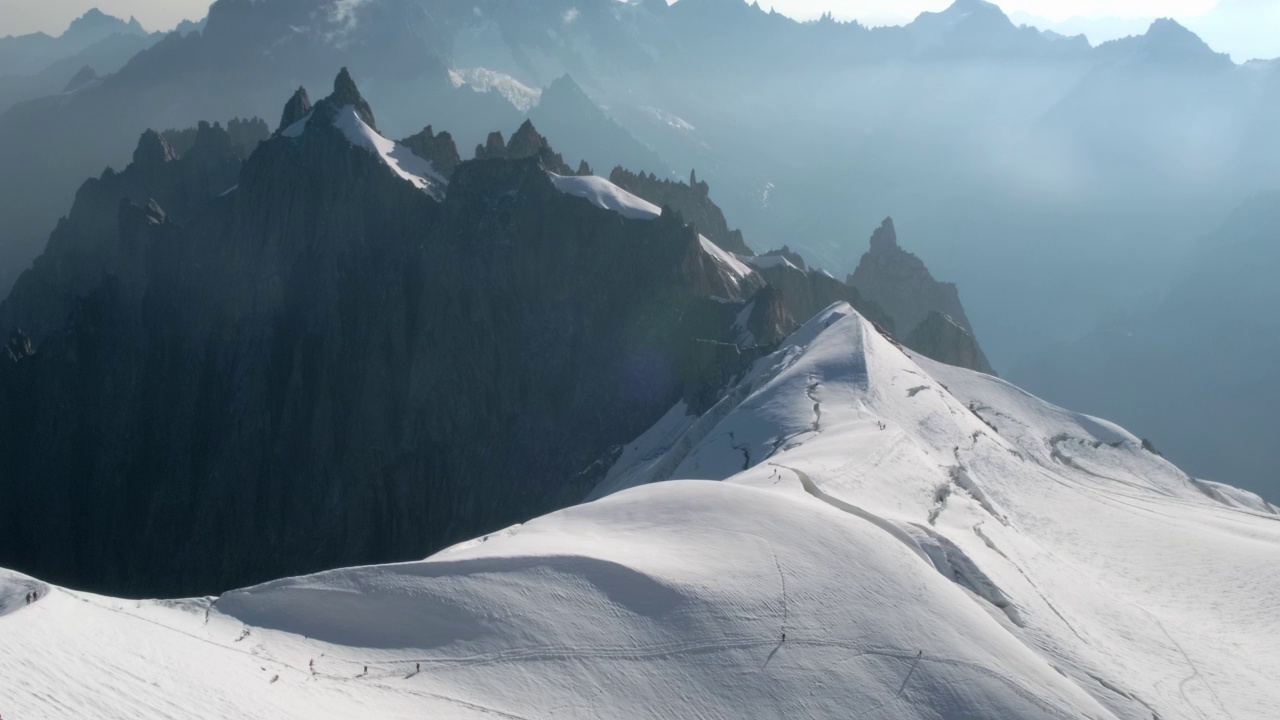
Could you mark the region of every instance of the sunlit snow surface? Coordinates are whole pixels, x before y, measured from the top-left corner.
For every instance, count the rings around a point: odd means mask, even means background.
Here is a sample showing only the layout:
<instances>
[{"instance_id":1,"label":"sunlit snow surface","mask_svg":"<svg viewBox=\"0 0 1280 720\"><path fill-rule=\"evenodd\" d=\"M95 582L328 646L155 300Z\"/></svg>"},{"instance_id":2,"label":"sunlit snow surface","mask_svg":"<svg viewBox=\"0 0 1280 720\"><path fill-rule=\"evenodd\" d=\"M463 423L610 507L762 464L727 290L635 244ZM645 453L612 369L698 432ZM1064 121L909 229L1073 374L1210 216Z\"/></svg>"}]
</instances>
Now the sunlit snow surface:
<instances>
[{"instance_id":1,"label":"sunlit snow surface","mask_svg":"<svg viewBox=\"0 0 1280 720\"><path fill-rule=\"evenodd\" d=\"M585 199L601 209L611 210L631 219L653 219L661 216L661 208L619 187L605 178L594 176L564 176L553 173L548 173L554 185L560 192Z\"/></svg>"},{"instance_id":2,"label":"sunlit snow surface","mask_svg":"<svg viewBox=\"0 0 1280 720\"><path fill-rule=\"evenodd\" d=\"M1052 407L996 379L910 356L882 336L845 304L815 318L755 368L718 408L692 418L681 404L625 450L596 500L447 550L424 562L351 569L280 581L206 600L169 603L123 601L39 586L20 575L0 575L0 699L4 718L783 718L1275 718L1280 678L1280 522L1270 507L1246 493L1195 483L1114 425ZM33 586L48 593L32 606L22 601Z\"/></svg>"},{"instance_id":3,"label":"sunlit snow surface","mask_svg":"<svg viewBox=\"0 0 1280 720\"><path fill-rule=\"evenodd\" d=\"M341 108L332 122L351 143L376 155L398 176L412 183L418 188L437 197L443 197L443 190L447 182L434 168L431 162L416 155L408 148L382 136L365 122L359 115L354 106L348 105ZM312 118L312 114L308 114L281 132L283 137L298 138L304 134Z\"/></svg>"},{"instance_id":4,"label":"sunlit snow surface","mask_svg":"<svg viewBox=\"0 0 1280 720\"><path fill-rule=\"evenodd\" d=\"M549 172L553 184L560 192L587 200L599 208L614 211L629 219L654 219L661 216L661 208L619 187L607 179L596 176L564 176ZM729 272L736 283L754 272L734 255L721 249L704 236L699 235L699 241L704 251Z\"/></svg>"}]
</instances>

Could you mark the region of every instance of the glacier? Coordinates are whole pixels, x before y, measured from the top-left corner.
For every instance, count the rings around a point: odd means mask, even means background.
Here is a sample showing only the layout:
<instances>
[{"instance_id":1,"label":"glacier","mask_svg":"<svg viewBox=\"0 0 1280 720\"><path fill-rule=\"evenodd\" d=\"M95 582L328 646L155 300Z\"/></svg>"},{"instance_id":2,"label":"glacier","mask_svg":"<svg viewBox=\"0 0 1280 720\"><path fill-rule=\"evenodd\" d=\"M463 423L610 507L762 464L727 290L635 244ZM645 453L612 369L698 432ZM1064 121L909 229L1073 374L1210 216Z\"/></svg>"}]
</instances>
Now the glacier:
<instances>
[{"instance_id":1,"label":"glacier","mask_svg":"<svg viewBox=\"0 0 1280 720\"><path fill-rule=\"evenodd\" d=\"M588 502L450 548L419 562L345 569L277 581L205 599L134 601L76 592L8 571L0 574L0 713L17 718L432 717L467 718L1079 718L1138 720L1273 718L1279 697L1280 514L1260 497L1191 478L1115 424L1054 407L997 378L928 361L897 345L844 303L814 317L755 365L712 408L695 417L681 404L626 448Z\"/></svg>"}]
</instances>

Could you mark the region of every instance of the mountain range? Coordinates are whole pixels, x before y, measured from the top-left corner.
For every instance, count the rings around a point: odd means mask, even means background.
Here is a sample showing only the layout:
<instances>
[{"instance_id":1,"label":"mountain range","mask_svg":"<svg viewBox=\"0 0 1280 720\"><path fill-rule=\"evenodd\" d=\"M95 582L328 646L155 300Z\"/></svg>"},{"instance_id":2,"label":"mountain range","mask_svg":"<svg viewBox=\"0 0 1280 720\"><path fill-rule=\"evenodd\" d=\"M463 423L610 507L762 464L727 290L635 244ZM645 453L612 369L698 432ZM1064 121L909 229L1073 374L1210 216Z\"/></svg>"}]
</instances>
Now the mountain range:
<instances>
[{"instance_id":1,"label":"mountain range","mask_svg":"<svg viewBox=\"0 0 1280 720\"><path fill-rule=\"evenodd\" d=\"M615 449L644 430L682 399L693 410L715 401L722 386L806 319L834 302L849 302L893 333L898 318L848 284L780 258L720 248L669 205L657 206L595 175L575 174L528 120L507 140L494 131L472 161L461 162L448 132L392 142L345 68L330 95L313 105L304 88L292 94L271 137L262 123L201 124L191 133L145 131L127 168L86 181L41 256L0 306L0 331L8 340L8 359L0 364L0 506L4 539L0 563L82 587L144 596L198 594L333 566L418 557L453 542L575 502L590 490ZM929 311L965 318L954 287L936 284L916 259L893 246L873 242L874 267L857 282L878 294L888 278L915 272L922 296L900 334L908 343ZM953 335L920 337L921 352L973 367L982 350L968 327ZM724 219L694 176L695 185L667 184L664 201ZM52 522L69 529L54 543L36 528Z\"/></svg>"},{"instance_id":2,"label":"mountain range","mask_svg":"<svg viewBox=\"0 0 1280 720\"><path fill-rule=\"evenodd\" d=\"M133 17L126 21L115 18L93 9L71 23L67 30L55 38L43 33L0 38L0 113L19 102L79 89L103 75L115 72L140 51L159 41L163 34L146 32Z\"/></svg>"},{"instance_id":3,"label":"mountain range","mask_svg":"<svg viewBox=\"0 0 1280 720\"><path fill-rule=\"evenodd\" d=\"M1170 19L1103 45L1015 24L995 4L966 0L897 28L793 20L738 0L474 0L216 0L206 20L161 37L93 11L63 35L0 39L0 57L45 82L106 43L140 42L127 63L77 69L63 86L0 111L0 640L0 712L19 717L951 718L1268 719L1277 703L1280 507L1275 505L1276 307L1280 63L1237 64Z\"/></svg>"},{"instance_id":4,"label":"mountain range","mask_svg":"<svg viewBox=\"0 0 1280 720\"><path fill-rule=\"evenodd\" d=\"M1276 703L1276 562L1280 552L1278 509L1245 492L1192 479L1116 425L1056 408L990 376L930 362L897 347L847 304L833 304L756 361L714 406L689 416L680 405L623 448L590 502L475 538L420 561L331 571L184 601L127 601L60 587L0 570L0 664L15 712L45 716L135 717L177 713L190 718L377 717L523 718L811 717L918 718L1266 718ZM56 682L71 666L76 679Z\"/></svg>"}]
</instances>

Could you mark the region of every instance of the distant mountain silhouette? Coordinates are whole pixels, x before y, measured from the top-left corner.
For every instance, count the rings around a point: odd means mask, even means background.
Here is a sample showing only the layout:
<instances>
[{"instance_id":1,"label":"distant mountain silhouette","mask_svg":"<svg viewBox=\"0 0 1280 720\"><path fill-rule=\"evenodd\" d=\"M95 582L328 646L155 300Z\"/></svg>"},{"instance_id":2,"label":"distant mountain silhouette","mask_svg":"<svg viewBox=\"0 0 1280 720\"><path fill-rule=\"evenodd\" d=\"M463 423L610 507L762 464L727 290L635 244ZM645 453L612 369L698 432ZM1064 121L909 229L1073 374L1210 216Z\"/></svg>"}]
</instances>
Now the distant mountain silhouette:
<instances>
[{"instance_id":1,"label":"distant mountain silhouette","mask_svg":"<svg viewBox=\"0 0 1280 720\"><path fill-rule=\"evenodd\" d=\"M1082 411L1110 416L1145 434L1189 472L1212 481L1235 483L1273 500L1280 496L1274 468L1280 465L1280 443L1276 442L1275 409L1280 402L1280 388L1275 381L1276 358L1280 356L1280 287L1274 275L1280 266L1280 192L1261 195L1237 209L1226 223L1204 239L1158 309L1148 314L1118 321L1071 344L1055 348L1013 370L1012 379L1033 387L1050 399L1072 399Z\"/></svg>"}]
</instances>

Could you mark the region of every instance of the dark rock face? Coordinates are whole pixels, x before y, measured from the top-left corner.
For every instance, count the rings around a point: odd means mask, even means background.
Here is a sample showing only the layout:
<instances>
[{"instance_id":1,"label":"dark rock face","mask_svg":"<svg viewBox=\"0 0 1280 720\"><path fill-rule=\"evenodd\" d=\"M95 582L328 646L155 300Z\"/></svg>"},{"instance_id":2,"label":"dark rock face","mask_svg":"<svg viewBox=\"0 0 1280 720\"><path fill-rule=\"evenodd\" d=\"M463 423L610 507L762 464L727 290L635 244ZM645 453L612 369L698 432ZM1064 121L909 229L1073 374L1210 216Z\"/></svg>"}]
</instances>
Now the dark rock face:
<instances>
[{"instance_id":1,"label":"dark rock face","mask_svg":"<svg viewBox=\"0 0 1280 720\"><path fill-rule=\"evenodd\" d=\"M13 101L31 99L0 113L0 295L7 294L19 274L40 254L58 218L65 213L83 179L107 166L124 167L142 128L192 127L198 120L228 117L270 117L272 131L283 101L302 83L314 89L333 80L332 70L344 64L381 81L378 127L402 136L419 128L422 108L431 108L431 121L456 129L516 126L521 114L499 95L455 88L450 81L447 56L461 16L473 18L472 8L443 4L431 19L422 3L398 1L360 4L358 31L346 37L350 15L330 12L332 0L288 0L265 2L222 0L210 5L208 18L195 33L189 23L184 32L131 37L127 48L107 38L108 54L87 49L39 85L43 91L15 96L0 83L0 111ZM103 75L101 80L68 95L52 97L86 63ZM477 140L468 134L467 147Z\"/></svg>"},{"instance_id":2,"label":"dark rock face","mask_svg":"<svg viewBox=\"0 0 1280 720\"><path fill-rule=\"evenodd\" d=\"M747 245L740 230L730 230L723 212L710 198L709 184L697 180L696 171L691 172L689 184L658 178L655 174L633 173L621 167L615 167L609 177L610 181L626 190L659 206L669 206L678 211L694 224L702 234L724 250L741 255L751 256L755 254Z\"/></svg>"},{"instance_id":3,"label":"dark rock face","mask_svg":"<svg viewBox=\"0 0 1280 720\"><path fill-rule=\"evenodd\" d=\"M546 169L561 175L573 175L571 168L564 162L563 157L552 149L546 138L540 135L530 121L526 119L512 136L510 142L505 142L500 131L490 133L485 144L476 148L475 158L479 160L494 159L516 160L532 158L537 158Z\"/></svg>"},{"instance_id":4,"label":"dark rock face","mask_svg":"<svg viewBox=\"0 0 1280 720\"><path fill-rule=\"evenodd\" d=\"M751 300L751 311L747 317L746 329L759 345L771 346L782 341L799 324L791 312L783 292L773 285L768 285Z\"/></svg>"},{"instance_id":5,"label":"dark rock face","mask_svg":"<svg viewBox=\"0 0 1280 720\"><path fill-rule=\"evenodd\" d=\"M45 253L20 276L7 300L0 302L0 329L22 327L39 347L47 336L59 332L74 309L103 283L103 276L120 274L123 243L117 218L122 201L144 207L153 201L175 222L182 223L192 218L206 204L236 184L244 152L221 126L203 123L190 134L190 147L180 156L160 133L145 131L134 154L135 162L119 173L109 169L100 177L83 183L69 215L61 221L48 240Z\"/></svg>"},{"instance_id":6,"label":"dark rock face","mask_svg":"<svg viewBox=\"0 0 1280 720\"><path fill-rule=\"evenodd\" d=\"M18 346L21 362L0 362L0 563L70 585L125 595L193 595L333 566L423 557L441 546L575 502L589 489L589 467L657 421L685 392L682 369L705 342L729 342L730 324L699 326L690 319L712 297L744 301L674 212L651 221L629 220L554 189L538 157L467 162L457 166L446 199L440 203L391 173L381 160L315 119L300 138L275 137L261 144L233 178L191 178L204 144L167 161L150 135L140 164L86 183L44 254L0 310L0 333L30 332Z\"/></svg>"},{"instance_id":7,"label":"dark rock face","mask_svg":"<svg viewBox=\"0 0 1280 720\"><path fill-rule=\"evenodd\" d=\"M486 142L482 145L477 145L474 155L475 159L505 159L506 151L506 143L500 131L493 131L487 137Z\"/></svg>"},{"instance_id":8,"label":"dark rock face","mask_svg":"<svg viewBox=\"0 0 1280 720\"><path fill-rule=\"evenodd\" d=\"M866 318L892 336L897 328L894 318L877 303L866 298L857 288L842 282L819 270L804 271L792 266L778 264L760 268L756 270L768 284L779 290L788 315L799 325L836 302L847 302Z\"/></svg>"},{"instance_id":9,"label":"dark rock face","mask_svg":"<svg viewBox=\"0 0 1280 720\"><path fill-rule=\"evenodd\" d=\"M432 127L429 125L420 132L399 142L417 155L431 162L435 170L445 178L450 179L461 160L457 147L450 133L445 131L435 135Z\"/></svg>"},{"instance_id":10,"label":"dark rock face","mask_svg":"<svg viewBox=\"0 0 1280 720\"><path fill-rule=\"evenodd\" d=\"M161 134L153 130L147 130L143 134L133 155L133 164L145 169L154 170L175 159L177 155Z\"/></svg>"},{"instance_id":11,"label":"dark rock face","mask_svg":"<svg viewBox=\"0 0 1280 720\"><path fill-rule=\"evenodd\" d=\"M948 318L976 344L975 335L962 305L956 285L935 280L921 259L899 247L893 222L890 217L872 234L870 251L863 256L855 273L848 278L848 283L858 289L864 297L876 303L892 317L898 333L907 346L931 357L932 353L950 357L967 357L973 354L962 347L945 350L932 345L917 348L911 344L911 337L929 338L931 343L949 334L946 324L937 319L917 337L916 330L935 313ZM973 357L982 357L982 363L961 365L982 372L994 374L980 350Z\"/></svg>"},{"instance_id":12,"label":"dark rock face","mask_svg":"<svg viewBox=\"0 0 1280 720\"><path fill-rule=\"evenodd\" d=\"M331 107L338 109L349 105L354 106L359 117L368 125L376 131L377 126L372 109L362 96L348 70L344 67L335 79L332 93L327 99Z\"/></svg>"},{"instance_id":13,"label":"dark rock face","mask_svg":"<svg viewBox=\"0 0 1280 720\"><path fill-rule=\"evenodd\" d=\"M281 132L303 119L312 109L312 104L305 88L299 87L285 106L277 132Z\"/></svg>"},{"instance_id":14,"label":"dark rock face","mask_svg":"<svg viewBox=\"0 0 1280 720\"><path fill-rule=\"evenodd\" d=\"M904 339L904 344L910 348L931 359L954 366L967 368L990 374L995 374L988 361L973 335L951 318L938 312L934 311Z\"/></svg>"},{"instance_id":15,"label":"dark rock face","mask_svg":"<svg viewBox=\"0 0 1280 720\"><path fill-rule=\"evenodd\" d=\"M802 323L836 302L847 302L889 335L898 327L893 316L849 284L843 283L818 269L808 270L802 257L785 246L762 257L781 257L789 263L757 263L756 272L768 286L759 297L755 298L748 330L755 342L766 345L780 340ZM611 182L655 204L671 208L692 221L697 230L723 249L748 258L756 254L744 243L740 230L730 230L722 210L710 199L710 188L706 182L699 181L695 171L691 171L689 184L657 178L654 174L634 173L617 166L610 174Z\"/></svg>"}]
</instances>

